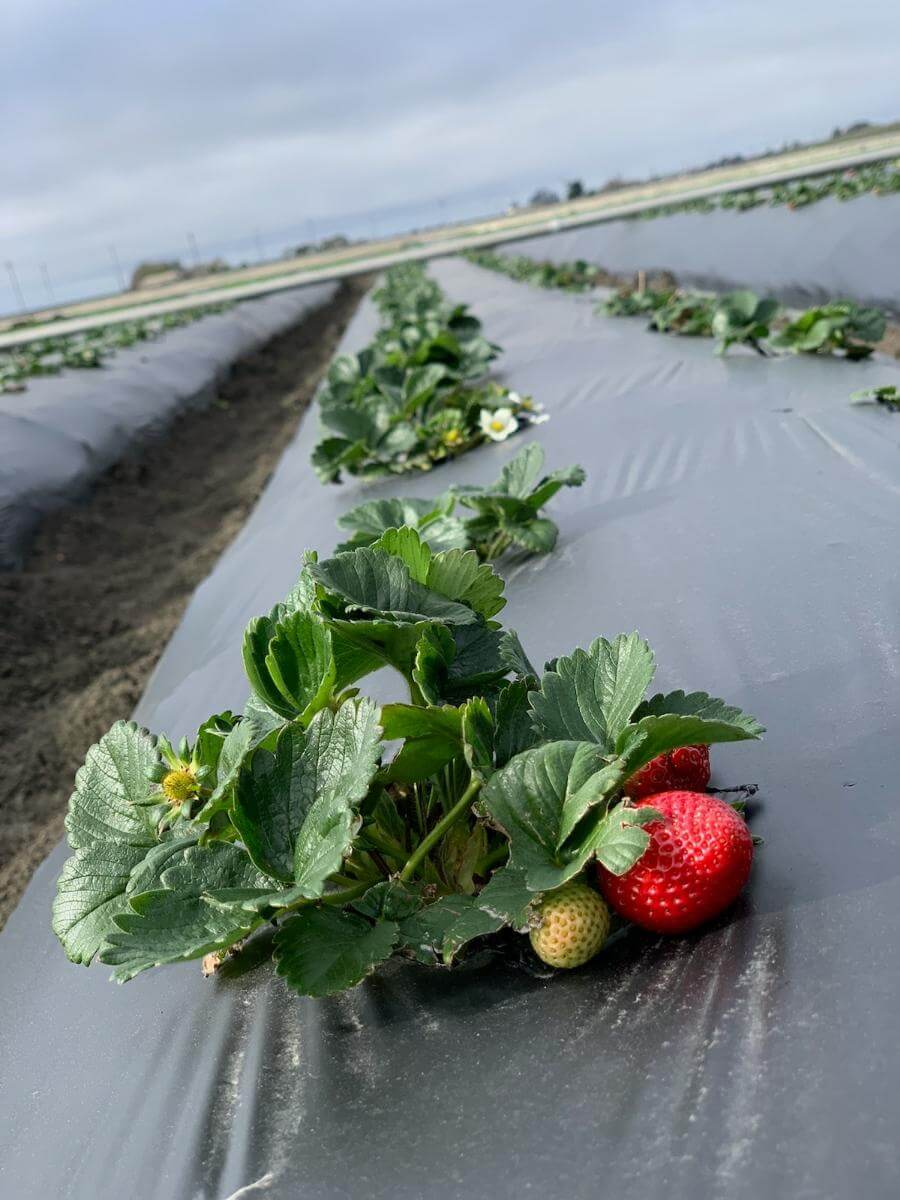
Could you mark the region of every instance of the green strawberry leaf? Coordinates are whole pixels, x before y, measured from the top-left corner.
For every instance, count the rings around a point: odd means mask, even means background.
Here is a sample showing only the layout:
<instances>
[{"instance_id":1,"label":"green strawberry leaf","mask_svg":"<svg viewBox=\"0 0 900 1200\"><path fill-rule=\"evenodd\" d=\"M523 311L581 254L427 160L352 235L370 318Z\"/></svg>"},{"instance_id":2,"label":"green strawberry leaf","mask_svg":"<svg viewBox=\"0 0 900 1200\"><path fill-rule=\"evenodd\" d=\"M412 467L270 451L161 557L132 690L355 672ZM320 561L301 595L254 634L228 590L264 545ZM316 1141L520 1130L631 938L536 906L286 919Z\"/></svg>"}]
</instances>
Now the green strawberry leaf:
<instances>
[{"instance_id":1,"label":"green strawberry leaf","mask_svg":"<svg viewBox=\"0 0 900 1200\"><path fill-rule=\"evenodd\" d=\"M503 767L516 755L536 745L540 738L531 721L528 696L528 682L520 678L509 683L497 695L494 707L494 763L496 767Z\"/></svg>"},{"instance_id":2,"label":"green strawberry leaf","mask_svg":"<svg viewBox=\"0 0 900 1200\"><path fill-rule=\"evenodd\" d=\"M115 843L148 848L158 840L151 820L144 808L156 789L148 776L159 760L155 738L132 722L119 721L88 751L83 765L76 774L75 790L70 799L65 825L70 846L75 850Z\"/></svg>"},{"instance_id":3,"label":"green strawberry leaf","mask_svg":"<svg viewBox=\"0 0 900 1200\"><path fill-rule=\"evenodd\" d=\"M490 492L524 499L529 496L540 475L545 459L544 451L539 443L534 442L525 446L508 462L502 467L499 479L489 490Z\"/></svg>"},{"instance_id":4,"label":"green strawberry leaf","mask_svg":"<svg viewBox=\"0 0 900 1200\"><path fill-rule=\"evenodd\" d=\"M412 623L390 620L356 620L330 619L330 625L337 645L354 646L355 652L352 656L347 652L343 662L357 671L355 677L387 664L408 677L413 668L419 642L424 632L433 627L430 621ZM365 672L357 670L365 664Z\"/></svg>"},{"instance_id":5,"label":"green strawberry leaf","mask_svg":"<svg viewBox=\"0 0 900 1200\"><path fill-rule=\"evenodd\" d=\"M361 821L357 810L375 774L381 744L376 708L369 700L347 701L335 714L327 709L319 713L305 731L299 724L288 725L279 735L274 753L259 748L238 775L231 817L253 861L268 876L294 886L298 896L317 897L323 893L328 876L338 870Z\"/></svg>"},{"instance_id":6,"label":"green strawberry leaf","mask_svg":"<svg viewBox=\"0 0 900 1200\"><path fill-rule=\"evenodd\" d=\"M642 826L665 819L658 811L648 806L634 808L620 803L610 810L599 825L593 839L593 848L598 860L615 875L623 875L634 866L643 854L650 842L650 836Z\"/></svg>"},{"instance_id":7,"label":"green strawberry leaf","mask_svg":"<svg viewBox=\"0 0 900 1200\"><path fill-rule=\"evenodd\" d=\"M620 635L610 642L603 638L596 639L587 650L577 649L570 655L557 659L554 668L543 675L539 689L530 696L535 723L544 737L593 741L609 752L642 698L655 673L654 657L648 643L635 634Z\"/></svg>"},{"instance_id":8,"label":"green strawberry leaf","mask_svg":"<svg viewBox=\"0 0 900 1200\"><path fill-rule=\"evenodd\" d=\"M508 925L521 932L528 929L531 906L539 897L526 887L523 873L508 866L494 873L493 877L477 896L458 894L444 896L400 922L400 946L426 964L439 961L449 965L464 945L475 938L489 935Z\"/></svg>"},{"instance_id":9,"label":"green strawberry leaf","mask_svg":"<svg viewBox=\"0 0 900 1200\"><path fill-rule=\"evenodd\" d=\"M403 746L381 776L385 782L399 781L409 783L427 780L462 751L462 713L460 708L393 704L384 706L380 712L384 740L404 739Z\"/></svg>"},{"instance_id":10,"label":"green strawberry leaf","mask_svg":"<svg viewBox=\"0 0 900 1200\"><path fill-rule=\"evenodd\" d=\"M422 898L414 889L415 885L401 883L396 880L385 880L374 885L357 900L353 902L352 907L363 915L375 920L402 921L410 916L422 906Z\"/></svg>"},{"instance_id":11,"label":"green strawberry leaf","mask_svg":"<svg viewBox=\"0 0 900 1200\"><path fill-rule=\"evenodd\" d=\"M245 629L242 646L242 656L245 671L253 693L259 699L271 710L285 716L281 711L285 706L285 702L270 678L266 663L269 645L274 636L277 623L270 614L251 619Z\"/></svg>"},{"instance_id":12,"label":"green strawberry leaf","mask_svg":"<svg viewBox=\"0 0 900 1200\"><path fill-rule=\"evenodd\" d=\"M654 695L634 712L634 722L618 734L615 752L627 761L630 775L659 755L684 746L719 743L758 738L765 731L756 719L703 692L685 694L682 690L671 693Z\"/></svg>"},{"instance_id":13,"label":"green strawberry leaf","mask_svg":"<svg viewBox=\"0 0 900 1200\"><path fill-rule=\"evenodd\" d=\"M116 930L110 933L100 953L101 961L116 968L112 977L118 982L125 982L152 966L198 958L212 951L226 948L238 942L261 922L250 913L241 918L217 908L203 898L203 891L212 887L252 887L265 881L241 847L219 842L204 848L193 846L182 851L180 860L162 872L162 888L131 896L128 909L115 917Z\"/></svg>"},{"instance_id":14,"label":"green strawberry leaf","mask_svg":"<svg viewBox=\"0 0 900 1200\"><path fill-rule=\"evenodd\" d=\"M484 697L473 697L462 707L462 735L465 760L473 775L482 780L486 780L494 772L494 721L489 707Z\"/></svg>"},{"instance_id":15,"label":"green strawberry leaf","mask_svg":"<svg viewBox=\"0 0 900 1200\"><path fill-rule=\"evenodd\" d=\"M311 564L310 570L328 598L337 604L338 610L330 614L359 613L390 623L412 623L430 621L459 625L474 623L478 618L475 612L464 604L454 602L436 591L413 580L406 562L373 547L362 547L339 555L322 563Z\"/></svg>"},{"instance_id":16,"label":"green strawberry leaf","mask_svg":"<svg viewBox=\"0 0 900 1200\"><path fill-rule=\"evenodd\" d=\"M447 667L446 686L449 698L465 699L475 693L487 694L496 689L509 670L502 657L503 637L501 631L482 625L455 628L450 631L454 649L453 656Z\"/></svg>"},{"instance_id":17,"label":"green strawberry leaf","mask_svg":"<svg viewBox=\"0 0 900 1200\"><path fill-rule=\"evenodd\" d=\"M420 635L415 647L415 656L412 677L428 705L440 705L443 700L449 667L455 655L455 643L450 631L442 627L429 625L422 628Z\"/></svg>"},{"instance_id":18,"label":"green strawberry leaf","mask_svg":"<svg viewBox=\"0 0 900 1200\"><path fill-rule=\"evenodd\" d=\"M532 510L536 512L554 496L563 487L579 487L583 485L586 479L586 472L582 467L575 465L552 472L542 480L526 499Z\"/></svg>"},{"instance_id":19,"label":"green strawberry leaf","mask_svg":"<svg viewBox=\"0 0 900 1200\"><path fill-rule=\"evenodd\" d=\"M557 741L520 753L492 776L481 793L482 805L510 839L510 865L524 872L528 888L534 891L556 888L578 873L593 852L593 840L606 813L609 797L619 788L627 775L620 760L609 761L598 746L586 742Z\"/></svg>"},{"instance_id":20,"label":"green strawberry leaf","mask_svg":"<svg viewBox=\"0 0 900 1200\"><path fill-rule=\"evenodd\" d=\"M52 927L71 961L89 966L113 926L113 918L127 906L126 889L131 875L160 840L145 807L156 791L148 776L159 760L154 738L133 723L118 722L88 751L84 765L79 769L66 820L68 839L75 852L67 861L59 878L53 908Z\"/></svg>"},{"instance_id":21,"label":"green strawberry leaf","mask_svg":"<svg viewBox=\"0 0 900 1200\"><path fill-rule=\"evenodd\" d=\"M524 872L512 866L508 865L495 871L477 898L481 907L485 912L502 920L518 932L525 932L529 927L533 905L540 900L540 894L535 894L534 890L528 887Z\"/></svg>"},{"instance_id":22,"label":"green strawberry leaf","mask_svg":"<svg viewBox=\"0 0 900 1200\"><path fill-rule=\"evenodd\" d=\"M524 650L518 635L514 630L505 630L501 632L500 643L500 658L506 668L520 678L525 679L536 679L538 674Z\"/></svg>"},{"instance_id":23,"label":"green strawberry leaf","mask_svg":"<svg viewBox=\"0 0 900 1200\"><path fill-rule=\"evenodd\" d=\"M505 922L481 909L477 897L464 894L455 894L442 897L401 922L399 928L399 946L410 953L419 961L428 965L441 962L449 965L455 953L469 940L495 932Z\"/></svg>"},{"instance_id":24,"label":"green strawberry leaf","mask_svg":"<svg viewBox=\"0 0 900 1200\"><path fill-rule=\"evenodd\" d=\"M538 554L548 554L554 549L558 536L559 531L557 525L548 518L535 518L526 522L509 524L505 527L507 532L515 544L531 553Z\"/></svg>"},{"instance_id":25,"label":"green strawberry leaf","mask_svg":"<svg viewBox=\"0 0 900 1200\"><path fill-rule=\"evenodd\" d=\"M447 550L433 557L428 570L427 583L430 589L449 599L463 603L487 620L496 615L507 603L503 596L504 580L486 563L480 563L474 550Z\"/></svg>"},{"instance_id":26,"label":"green strawberry leaf","mask_svg":"<svg viewBox=\"0 0 900 1200\"><path fill-rule=\"evenodd\" d=\"M502 659L503 634L483 624L445 629L437 627L423 628L415 649L415 660L411 675L429 704L461 703L474 694L487 694L496 689L509 669Z\"/></svg>"},{"instance_id":27,"label":"green strawberry leaf","mask_svg":"<svg viewBox=\"0 0 900 1200\"><path fill-rule=\"evenodd\" d=\"M419 584L427 584L429 568L432 559L432 552L428 542L423 540L415 529L408 526L386 530L374 544L372 548L401 559L406 564L412 580Z\"/></svg>"},{"instance_id":28,"label":"green strawberry leaf","mask_svg":"<svg viewBox=\"0 0 900 1200\"><path fill-rule=\"evenodd\" d=\"M351 532L355 545L368 545L378 540L386 530L408 526L419 529L425 519L435 513L438 502L417 498L390 498L367 501L351 509L338 518L337 523L340 528Z\"/></svg>"},{"instance_id":29,"label":"green strawberry leaf","mask_svg":"<svg viewBox=\"0 0 900 1200\"><path fill-rule=\"evenodd\" d=\"M133 871L143 862L148 848L120 843L111 843L79 850L66 861L57 884L57 892L53 905L52 928L72 962L89 965L114 927L113 918L127 908L126 887Z\"/></svg>"},{"instance_id":30,"label":"green strawberry leaf","mask_svg":"<svg viewBox=\"0 0 900 1200\"><path fill-rule=\"evenodd\" d=\"M232 800L232 790L241 767L248 755L284 724L283 720L260 702L251 699L246 706L244 714L224 738L218 760L216 785L211 795L197 815L196 821L209 821L214 814L228 808Z\"/></svg>"},{"instance_id":31,"label":"green strawberry leaf","mask_svg":"<svg viewBox=\"0 0 900 1200\"><path fill-rule=\"evenodd\" d=\"M300 995L318 997L329 995L356 986L381 962L391 955L398 936L398 925L391 921L381 921L374 925L361 916L335 908L313 907L297 912L276 933L274 955L277 972Z\"/></svg>"},{"instance_id":32,"label":"green strawberry leaf","mask_svg":"<svg viewBox=\"0 0 900 1200\"><path fill-rule=\"evenodd\" d=\"M317 617L301 609L284 615L282 619L276 620L271 616L252 619L245 632L243 650L245 670L254 692L270 710L289 720L300 718L305 725L328 702L337 677L330 632Z\"/></svg>"},{"instance_id":33,"label":"green strawberry leaf","mask_svg":"<svg viewBox=\"0 0 900 1200\"><path fill-rule=\"evenodd\" d=\"M237 719L229 710L209 717L198 729L194 744L193 754L199 766L208 768L216 772L226 737L234 729Z\"/></svg>"},{"instance_id":34,"label":"green strawberry leaf","mask_svg":"<svg viewBox=\"0 0 900 1200\"><path fill-rule=\"evenodd\" d=\"M333 690L336 695L361 678L381 668L386 662L383 641L390 641L390 637L379 642L374 636L359 636L371 633L369 622L350 622L330 621L329 625L332 636L332 646L335 660L336 676ZM406 628L417 628L390 626L391 632L403 634Z\"/></svg>"},{"instance_id":35,"label":"green strawberry leaf","mask_svg":"<svg viewBox=\"0 0 900 1200\"><path fill-rule=\"evenodd\" d=\"M291 719L297 718L305 726L328 703L337 676L330 632L319 619L304 611L297 611L276 626L266 654L265 664L269 677L283 700L283 709L274 709Z\"/></svg>"},{"instance_id":36,"label":"green strawberry leaf","mask_svg":"<svg viewBox=\"0 0 900 1200\"><path fill-rule=\"evenodd\" d=\"M164 872L179 861L183 852L197 844L199 840L199 834L191 834L180 837L168 837L150 849L131 873L125 890L126 898L130 898L163 887L162 878ZM126 906L122 911L128 911Z\"/></svg>"}]
</instances>

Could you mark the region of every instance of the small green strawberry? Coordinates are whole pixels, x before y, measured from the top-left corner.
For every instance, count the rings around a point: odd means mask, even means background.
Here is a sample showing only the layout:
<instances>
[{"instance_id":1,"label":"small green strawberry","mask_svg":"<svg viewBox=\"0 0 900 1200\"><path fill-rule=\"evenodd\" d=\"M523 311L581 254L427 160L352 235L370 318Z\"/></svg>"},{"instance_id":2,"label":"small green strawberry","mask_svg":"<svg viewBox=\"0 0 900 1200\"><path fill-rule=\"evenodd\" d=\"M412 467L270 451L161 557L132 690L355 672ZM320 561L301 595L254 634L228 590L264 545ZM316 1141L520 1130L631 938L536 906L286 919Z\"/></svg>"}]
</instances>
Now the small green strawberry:
<instances>
[{"instance_id":1,"label":"small green strawberry","mask_svg":"<svg viewBox=\"0 0 900 1200\"><path fill-rule=\"evenodd\" d=\"M609 934L610 920L609 910L600 895L585 883L571 882L546 895L537 909L538 925L529 932L532 947L542 961L553 967L569 969L583 965L601 949Z\"/></svg>"}]
</instances>

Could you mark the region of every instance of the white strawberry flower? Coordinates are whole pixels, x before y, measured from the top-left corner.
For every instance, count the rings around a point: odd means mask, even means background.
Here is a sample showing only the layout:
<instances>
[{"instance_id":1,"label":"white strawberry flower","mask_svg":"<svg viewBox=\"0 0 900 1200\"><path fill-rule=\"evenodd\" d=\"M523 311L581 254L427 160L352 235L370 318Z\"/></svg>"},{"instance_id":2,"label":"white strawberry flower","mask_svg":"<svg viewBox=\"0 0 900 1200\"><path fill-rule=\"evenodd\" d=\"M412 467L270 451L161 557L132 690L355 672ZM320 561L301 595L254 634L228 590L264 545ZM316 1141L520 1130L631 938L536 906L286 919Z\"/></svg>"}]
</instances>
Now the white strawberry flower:
<instances>
[{"instance_id":1,"label":"white strawberry flower","mask_svg":"<svg viewBox=\"0 0 900 1200\"><path fill-rule=\"evenodd\" d=\"M507 393L507 398L516 410L533 422L536 422L538 415L543 413L544 406L536 401L530 396L523 396L516 392L512 391Z\"/></svg>"},{"instance_id":2,"label":"white strawberry flower","mask_svg":"<svg viewBox=\"0 0 900 1200\"><path fill-rule=\"evenodd\" d=\"M518 423L511 408L503 406L493 410L487 409L482 409L480 415L480 426L483 433L492 440L499 442L504 440L518 429Z\"/></svg>"}]
</instances>

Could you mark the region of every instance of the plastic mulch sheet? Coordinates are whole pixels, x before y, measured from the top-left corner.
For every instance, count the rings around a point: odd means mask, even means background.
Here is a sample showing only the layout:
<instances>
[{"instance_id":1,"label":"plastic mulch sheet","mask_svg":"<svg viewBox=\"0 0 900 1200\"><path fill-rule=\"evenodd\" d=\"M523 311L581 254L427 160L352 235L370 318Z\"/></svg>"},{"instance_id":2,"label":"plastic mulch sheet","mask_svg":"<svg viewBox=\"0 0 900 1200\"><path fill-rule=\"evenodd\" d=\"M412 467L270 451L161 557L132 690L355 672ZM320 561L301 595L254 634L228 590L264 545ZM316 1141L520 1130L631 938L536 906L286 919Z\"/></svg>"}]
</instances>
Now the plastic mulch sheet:
<instances>
[{"instance_id":1,"label":"plastic mulch sheet","mask_svg":"<svg viewBox=\"0 0 900 1200\"><path fill-rule=\"evenodd\" d=\"M803 307L836 298L848 298L900 313L900 194L885 196L867 195L843 202L831 197L793 212L784 206L681 214L651 219L620 220L508 244L499 248L502 253L520 253L559 262L584 259L616 272L671 270L683 284L720 290L743 286Z\"/></svg>"},{"instance_id":2,"label":"plastic mulch sheet","mask_svg":"<svg viewBox=\"0 0 900 1200\"><path fill-rule=\"evenodd\" d=\"M763 837L748 893L719 922L694 936L669 940L632 933L583 970L549 979L481 960L449 973L395 963L352 992L328 1001L300 1000L265 965L238 978L203 980L197 963L161 968L117 989L103 969L70 966L49 929L49 908L63 847L40 869L0 940L0 1195L18 1200L396 1200L541 1197L627 1200L896 1197L898 1180L896 999L900 970L896 915L900 903L898 539L900 535L900 417L847 405L850 390L900 380L900 365L714 354L711 342L649 335L641 322L594 317L590 299L531 289L454 260L432 268L447 292L470 303L501 346L504 380L545 403L552 419L536 430L552 468L580 460L590 474L582 490L562 492L553 510L563 532L555 555L506 567L509 623L536 661L636 626L659 653L659 689L704 687L758 716L770 729L763 743L714 748L714 785L759 784L754 830ZM305 421L247 526L193 599L138 709L139 721L174 735L191 732L206 714L244 701L239 648L242 626L290 588L303 547L333 548L336 516L364 495L391 495L406 482L323 489L307 463L316 423ZM456 482L492 480L522 439L483 449L406 487L423 496ZM360 345L375 323L368 303L349 327L344 346Z\"/></svg>"},{"instance_id":3,"label":"plastic mulch sheet","mask_svg":"<svg viewBox=\"0 0 900 1200\"><path fill-rule=\"evenodd\" d=\"M103 369L65 371L60 377L34 378L23 393L0 394L0 568L18 563L32 532L44 513L74 500L104 471L145 441L159 434L178 412L210 403L217 385L231 364L300 319L305 313L328 302L337 290L334 283L321 283L238 305L222 314L215 314L113 356Z\"/></svg>"}]
</instances>

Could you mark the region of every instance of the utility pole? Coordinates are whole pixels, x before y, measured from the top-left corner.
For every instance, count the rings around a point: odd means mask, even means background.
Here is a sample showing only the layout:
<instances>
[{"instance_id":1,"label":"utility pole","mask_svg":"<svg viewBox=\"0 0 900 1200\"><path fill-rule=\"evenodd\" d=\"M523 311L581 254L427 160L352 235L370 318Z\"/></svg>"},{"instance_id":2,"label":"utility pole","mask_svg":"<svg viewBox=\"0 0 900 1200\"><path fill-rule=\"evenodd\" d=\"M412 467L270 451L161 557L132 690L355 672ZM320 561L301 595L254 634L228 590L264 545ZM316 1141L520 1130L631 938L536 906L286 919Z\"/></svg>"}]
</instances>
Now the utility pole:
<instances>
[{"instance_id":1,"label":"utility pole","mask_svg":"<svg viewBox=\"0 0 900 1200\"><path fill-rule=\"evenodd\" d=\"M5 265L8 273L12 289L20 312L24 313L26 309L24 298L18 279L14 265L11 261L6 261Z\"/></svg>"},{"instance_id":2,"label":"utility pole","mask_svg":"<svg viewBox=\"0 0 900 1200\"><path fill-rule=\"evenodd\" d=\"M114 268L118 282L119 290L123 292L126 290L126 281L122 267L115 244L110 244L109 248L109 252Z\"/></svg>"},{"instance_id":3,"label":"utility pole","mask_svg":"<svg viewBox=\"0 0 900 1200\"><path fill-rule=\"evenodd\" d=\"M56 303L48 268L47 263L41 263L40 268L44 285L50 305L54 307Z\"/></svg>"},{"instance_id":4,"label":"utility pole","mask_svg":"<svg viewBox=\"0 0 900 1200\"><path fill-rule=\"evenodd\" d=\"M190 253L193 258L195 266L198 266L200 262L199 250L195 236L192 232L187 232L187 240Z\"/></svg>"}]
</instances>

